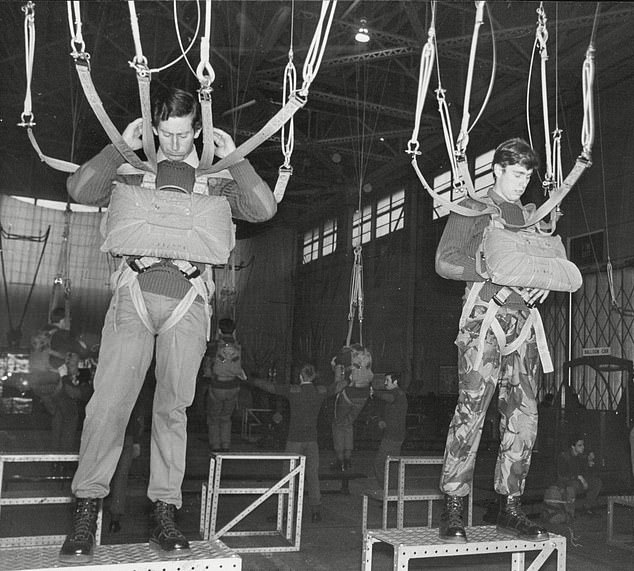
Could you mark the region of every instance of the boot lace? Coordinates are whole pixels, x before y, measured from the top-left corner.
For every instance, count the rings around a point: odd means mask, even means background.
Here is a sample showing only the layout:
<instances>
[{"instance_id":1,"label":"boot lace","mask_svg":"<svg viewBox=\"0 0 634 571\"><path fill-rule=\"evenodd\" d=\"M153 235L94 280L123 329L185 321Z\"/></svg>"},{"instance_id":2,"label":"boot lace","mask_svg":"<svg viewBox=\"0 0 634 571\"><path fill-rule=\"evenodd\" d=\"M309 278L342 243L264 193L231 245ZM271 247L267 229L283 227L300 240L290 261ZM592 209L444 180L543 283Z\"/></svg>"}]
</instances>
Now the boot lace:
<instances>
[{"instance_id":1,"label":"boot lace","mask_svg":"<svg viewBox=\"0 0 634 571\"><path fill-rule=\"evenodd\" d=\"M446 515L449 528L450 527L461 527L463 524L462 510L463 508L462 502L462 498L458 497L448 497L446 503Z\"/></svg>"},{"instance_id":2,"label":"boot lace","mask_svg":"<svg viewBox=\"0 0 634 571\"><path fill-rule=\"evenodd\" d=\"M74 520L73 541L86 541L90 539L94 529L97 511L97 505L95 500L84 501L78 502L74 516Z\"/></svg>"},{"instance_id":3,"label":"boot lace","mask_svg":"<svg viewBox=\"0 0 634 571\"><path fill-rule=\"evenodd\" d=\"M161 529L161 533L168 538L175 538L180 539L184 538L183 534L176 528L174 519L175 507L169 504L161 502L157 502L155 511L156 523Z\"/></svg>"},{"instance_id":4,"label":"boot lace","mask_svg":"<svg viewBox=\"0 0 634 571\"><path fill-rule=\"evenodd\" d=\"M508 513L516 518L523 525L531 527L535 525L528 517L522 509L521 502L518 498L517 500L509 501L506 508Z\"/></svg>"}]
</instances>

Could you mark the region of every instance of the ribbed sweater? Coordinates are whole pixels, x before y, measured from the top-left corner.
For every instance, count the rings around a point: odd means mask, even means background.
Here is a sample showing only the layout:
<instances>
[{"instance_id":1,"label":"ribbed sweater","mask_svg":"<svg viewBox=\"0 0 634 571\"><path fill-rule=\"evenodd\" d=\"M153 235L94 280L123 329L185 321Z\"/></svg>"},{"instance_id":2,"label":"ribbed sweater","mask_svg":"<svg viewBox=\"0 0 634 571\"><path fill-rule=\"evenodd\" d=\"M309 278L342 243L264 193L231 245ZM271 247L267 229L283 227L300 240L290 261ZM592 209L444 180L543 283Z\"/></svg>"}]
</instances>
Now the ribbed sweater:
<instances>
[{"instance_id":1,"label":"ribbed sweater","mask_svg":"<svg viewBox=\"0 0 634 571\"><path fill-rule=\"evenodd\" d=\"M226 197L231 207L232 217L250 222L262 222L272 218L276 211L276 203L268 184L261 179L247 160L243 159L228 169L233 179L225 178L208 178L209 195ZM97 155L85 163L67 179L68 192L78 203L100 206L107 206L111 196L113 182L118 181L130 185L141 186L143 175L118 175L117 170L125 161L113 145L108 145ZM151 268L137 277L142 291L159 294L178 299L182 298L191 287L190 283L173 264L167 262ZM167 160L158 164L156 186L179 187L191 193L195 174L193 167L185 163L174 163Z\"/></svg>"}]
</instances>

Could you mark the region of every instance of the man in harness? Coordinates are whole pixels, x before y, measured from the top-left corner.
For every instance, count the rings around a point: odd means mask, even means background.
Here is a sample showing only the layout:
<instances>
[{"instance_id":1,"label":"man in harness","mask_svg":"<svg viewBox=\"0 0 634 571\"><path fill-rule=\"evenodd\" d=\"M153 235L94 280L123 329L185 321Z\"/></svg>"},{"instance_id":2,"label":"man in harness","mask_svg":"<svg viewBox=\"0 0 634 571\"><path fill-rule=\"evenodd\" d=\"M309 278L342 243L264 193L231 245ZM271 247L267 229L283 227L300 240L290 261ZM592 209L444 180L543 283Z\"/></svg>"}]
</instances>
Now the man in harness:
<instances>
[{"instance_id":1,"label":"man in harness","mask_svg":"<svg viewBox=\"0 0 634 571\"><path fill-rule=\"evenodd\" d=\"M156 174L118 174L127 166L113 145L109 145L70 176L67 184L70 195L79 203L109 207L105 249L122 257L121 267L112 276L113 297L106 315L94 385L95 392L88 405L82 434L79 463L71 488L76 500L73 529L60 549L60 560L73 563L91 562L99 500L107 496L124 440L126 426L155 351L157 381L152 414L150 474L147 496L153 504L153 524L149 544L163 556L176 558L189 554L189 543L175 525L175 512L182 504L181 486L185 468L187 408L193 402L196 378L209 334L210 320L209 300L213 290L206 263L225 263L235 239L232 218L253 222L268 221L276 212L276 202L270 189L244 158L212 178L195 179L199 160L194 144L202 128L199 102L191 93L172 88L157 93L152 106L152 124L159 143ZM132 150L142 149L142 119L138 119L129 124L121 136ZM213 133L216 157L224 158L236 149L231 136L216 128ZM209 209L214 223L208 223L191 235L185 232L197 223L198 208L177 206L182 198ZM131 237L129 213L145 232ZM189 250L212 252L203 260L186 256ZM181 228L187 239L169 241ZM144 211L137 206L142 199L151 203ZM153 210L159 207L165 210L158 218Z\"/></svg>"},{"instance_id":2,"label":"man in harness","mask_svg":"<svg viewBox=\"0 0 634 571\"><path fill-rule=\"evenodd\" d=\"M486 280L486 259L476 263L484 231L491 221L491 215L468 217L452 211L438 246L436 256L436 272L443 277L466 282L465 301L456 343L458 352L459 398L447 437L440 488L445 495L445 506L439 530L440 537L444 542L463 543L467 541L462 517L463 498L470 493L477 451L487 408L497 386L499 390L499 402L501 443L494 475L495 489L501 500L497 521L498 530L528 541L544 541L548 539L548 532L527 518L521 508L521 501L537 431L536 377L540 359L536 331L523 332L531 306L546 299L549 291L532 287L512 290ZM486 201L497 206L501 217L506 223L518 226L524 224L526 211L520 200L538 163L536 154L526 141L516 138L504 142L496 150L492 161L494 180ZM492 299L496 305L494 327L483 325ZM482 211L486 206L469 197L461 205ZM515 346L511 352L504 351L506 346Z\"/></svg>"}]
</instances>

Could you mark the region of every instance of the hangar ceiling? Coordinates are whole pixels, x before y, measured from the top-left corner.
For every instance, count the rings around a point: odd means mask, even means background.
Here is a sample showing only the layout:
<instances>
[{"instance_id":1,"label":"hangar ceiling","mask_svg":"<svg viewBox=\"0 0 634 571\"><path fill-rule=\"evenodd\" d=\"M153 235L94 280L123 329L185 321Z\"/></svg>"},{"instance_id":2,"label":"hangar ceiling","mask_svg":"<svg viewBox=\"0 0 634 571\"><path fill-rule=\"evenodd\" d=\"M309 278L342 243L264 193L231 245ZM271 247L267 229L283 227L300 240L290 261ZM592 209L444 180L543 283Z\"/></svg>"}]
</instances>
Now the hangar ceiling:
<instances>
[{"instance_id":1,"label":"hangar ceiling","mask_svg":"<svg viewBox=\"0 0 634 571\"><path fill-rule=\"evenodd\" d=\"M304 108L295 116L294 170L283 205L289 221L353 199L361 186L369 182L375 189L388 180L412 171L406 149L414 124L421 50L431 21L432 3L421 1L363 1L338 2L324 57ZM284 73L291 46L300 84L302 68L318 19L321 1L217 1L211 2L211 61L215 74L213 98L214 124L230 132L240 144L265 124L280 107ZM603 2L595 20L596 2L543 2L549 36L548 84L551 96L551 118L579 126L581 122L581 66L595 25L598 88L605 89L632 75L634 3ZM43 153L79 164L97 152L109 141L82 94L72 59L66 2L35 2L36 42L32 81L34 132ZM527 84L532 60L539 1L489 2L480 32L470 108L475 115L485 98L493 66L496 78L488 105L471 136L470 148L479 148L512 133L525 133ZM26 90L23 1L0 3L0 60L3 72L0 99L0 192L66 201L65 176L40 162L19 122ZM135 55L128 2L93 1L80 3L86 52L90 53L92 77L108 115L120 130L140 114L136 77L128 62ZM447 161L435 94L438 69L450 110L454 133L458 133L475 15L475 2L437 1L435 7L438 58L425 105L420 136L423 168L435 171ZM205 2L144 1L135 3L144 53L151 68L161 68L181 53L175 29L177 22L184 44L197 40L188 56L194 69L200 60L199 44L195 35L198 7L201 11L200 31L204 29ZM282 160L279 133L252 152L249 158L272 186ZM199 81L182 61L152 76L153 85L174 84L195 90ZM538 57L533 64L530 110L536 141L540 143L541 114ZM366 20L371 40L364 45L353 40L362 18ZM579 139L564 144L577 152Z\"/></svg>"}]
</instances>

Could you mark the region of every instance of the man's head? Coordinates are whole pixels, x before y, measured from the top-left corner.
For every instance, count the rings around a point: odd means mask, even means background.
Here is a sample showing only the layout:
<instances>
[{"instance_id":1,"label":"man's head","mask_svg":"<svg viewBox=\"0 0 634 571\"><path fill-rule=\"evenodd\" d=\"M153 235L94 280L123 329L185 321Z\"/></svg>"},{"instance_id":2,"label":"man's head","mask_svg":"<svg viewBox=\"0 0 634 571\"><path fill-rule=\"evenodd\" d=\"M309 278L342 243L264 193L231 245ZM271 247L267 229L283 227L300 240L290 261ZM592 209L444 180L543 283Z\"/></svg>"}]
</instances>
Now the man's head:
<instances>
[{"instance_id":1,"label":"man's head","mask_svg":"<svg viewBox=\"0 0 634 571\"><path fill-rule=\"evenodd\" d=\"M569 437L568 442L572 455L576 456L584 453L585 447L585 443L583 437L577 434L574 434Z\"/></svg>"},{"instance_id":2,"label":"man's head","mask_svg":"<svg viewBox=\"0 0 634 571\"><path fill-rule=\"evenodd\" d=\"M313 383L316 377L316 373L315 369L313 365L307 363L302 366L300 370L299 377L300 383Z\"/></svg>"},{"instance_id":3,"label":"man's head","mask_svg":"<svg viewBox=\"0 0 634 571\"><path fill-rule=\"evenodd\" d=\"M387 390L393 390L399 387L400 379L400 373L386 373L384 381L384 388Z\"/></svg>"},{"instance_id":4,"label":"man's head","mask_svg":"<svg viewBox=\"0 0 634 571\"><path fill-rule=\"evenodd\" d=\"M521 198L529 182L533 172L539 163L536 153L526 141L520 138L514 138L503 142L495 150L492 162L493 175L495 180L494 191L507 202L516 202Z\"/></svg>"},{"instance_id":5,"label":"man's head","mask_svg":"<svg viewBox=\"0 0 634 571\"><path fill-rule=\"evenodd\" d=\"M200 107L198 101L191 93L175 88L169 88L158 92L153 99L152 120L154 131L159 140L159 146L168 159L174 161L182 161L190 154L194 146L194 140L199 136L202 126Z\"/></svg>"}]
</instances>

